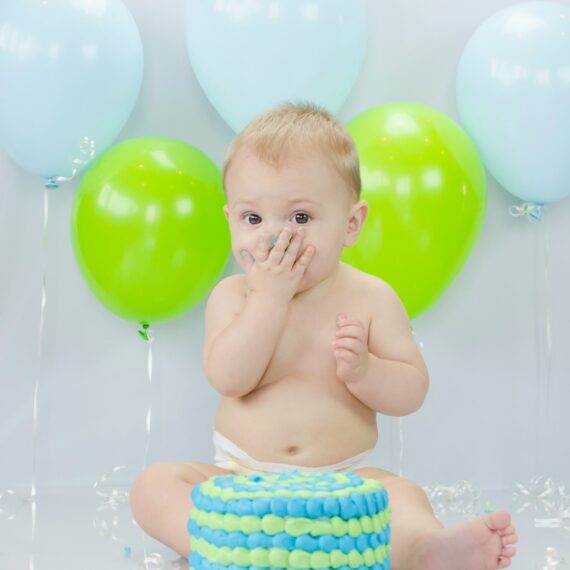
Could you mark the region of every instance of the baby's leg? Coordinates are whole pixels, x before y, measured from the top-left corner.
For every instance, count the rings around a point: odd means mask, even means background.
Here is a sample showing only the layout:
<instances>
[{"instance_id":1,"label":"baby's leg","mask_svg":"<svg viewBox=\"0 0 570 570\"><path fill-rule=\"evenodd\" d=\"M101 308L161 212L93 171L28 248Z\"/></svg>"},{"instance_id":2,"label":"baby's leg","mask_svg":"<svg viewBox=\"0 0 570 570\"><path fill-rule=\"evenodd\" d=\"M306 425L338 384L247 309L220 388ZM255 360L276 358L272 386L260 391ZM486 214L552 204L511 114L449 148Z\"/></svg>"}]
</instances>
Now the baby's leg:
<instances>
[{"instance_id":1,"label":"baby's leg","mask_svg":"<svg viewBox=\"0 0 570 570\"><path fill-rule=\"evenodd\" d=\"M363 467L353 471L365 478L379 479L385 487L388 494L389 504L392 509L391 516L391 570L411 570L411 563L416 542L427 533L441 530L443 526L434 515L427 496L419 486L388 471L379 468Z\"/></svg>"},{"instance_id":2,"label":"baby's leg","mask_svg":"<svg viewBox=\"0 0 570 570\"><path fill-rule=\"evenodd\" d=\"M446 529L435 516L425 492L416 484L385 470L368 467L353 470L362 477L378 479L383 483L387 491L391 508L391 548L392 570L494 570L508 567L516 551L511 545L517 543L517 536L508 511L497 511L475 520L461 523Z\"/></svg>"},{"instance_id":3,"label":"baby's leg","mask_svg":"<svg viewBox=\"0 0 570 570\"><path fill-rule=\"evenodd\" d=\"M193 486L215 475L227 475L233 472L205 463L195 462L163 462L151 465L138 475L133 482L130 492L130 504L134 519L145 532L183 556L188 558L190 550L190 536L187 529L187 524L192 505L190 493Z\"/></svg>"}]
</instances>

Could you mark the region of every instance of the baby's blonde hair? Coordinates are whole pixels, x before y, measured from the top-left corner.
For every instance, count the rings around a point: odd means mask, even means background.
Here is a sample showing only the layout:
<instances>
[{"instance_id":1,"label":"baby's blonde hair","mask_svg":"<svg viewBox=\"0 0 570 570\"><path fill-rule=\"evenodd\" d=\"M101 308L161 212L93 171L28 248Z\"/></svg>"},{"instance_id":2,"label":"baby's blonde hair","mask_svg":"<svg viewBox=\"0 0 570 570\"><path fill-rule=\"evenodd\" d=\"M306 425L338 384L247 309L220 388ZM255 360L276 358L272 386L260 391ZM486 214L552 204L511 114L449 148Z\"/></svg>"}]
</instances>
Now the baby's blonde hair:
<instances>
[{"instance_id":1,"label":"baby's blonde hair","mask_svg":"<svg viewBox=\"0 0 570 570\"><path fill-rule=\"evenodd\" d=\"M353 139L337 119L330 113L321 107L309 102L294 103L286 102L257 116L237 135L228 148L223 167L224 190L227 172L233 158L241 148L248 148L261 160L275 167L279 166L284 158L296 154L300 154L308 148L321 150L330 160L357 200L360 198L361 183L358 153Z\"/></svg>"}]
</instances>

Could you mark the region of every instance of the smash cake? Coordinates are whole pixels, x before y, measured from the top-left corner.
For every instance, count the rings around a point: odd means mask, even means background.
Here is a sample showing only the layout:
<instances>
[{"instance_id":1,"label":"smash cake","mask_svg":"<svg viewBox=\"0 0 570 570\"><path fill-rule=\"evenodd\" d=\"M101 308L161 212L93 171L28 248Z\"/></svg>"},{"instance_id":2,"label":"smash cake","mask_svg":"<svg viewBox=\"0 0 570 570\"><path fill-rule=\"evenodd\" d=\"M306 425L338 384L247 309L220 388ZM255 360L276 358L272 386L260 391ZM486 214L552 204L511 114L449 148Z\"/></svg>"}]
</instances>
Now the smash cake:
<instances>
[{"instance_id":1,"label":"smash cake","mask_svg":"<svg viewBox=\"0 0 570 570\"><path fill-rule=\"evenodd\" d=\"M302 471L296 470L246 475L226 475L214 476L192 488L191 497L193 504L187 526L190 537L189 569L194 570L269 570L275 568L291 569L390 570L390 511L387 492L380 481L362 477L352 472L336 472Z\"/></svg>"}]
</instances>

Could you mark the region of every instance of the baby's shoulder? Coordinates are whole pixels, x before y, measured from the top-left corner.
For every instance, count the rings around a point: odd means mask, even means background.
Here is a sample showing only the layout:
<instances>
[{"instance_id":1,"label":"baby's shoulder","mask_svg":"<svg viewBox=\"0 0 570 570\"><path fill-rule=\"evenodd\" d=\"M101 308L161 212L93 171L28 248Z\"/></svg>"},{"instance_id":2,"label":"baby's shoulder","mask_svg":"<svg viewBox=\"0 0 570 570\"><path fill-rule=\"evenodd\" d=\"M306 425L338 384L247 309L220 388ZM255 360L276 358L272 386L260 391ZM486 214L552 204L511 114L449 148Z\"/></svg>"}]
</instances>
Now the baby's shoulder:
<instances>
[{"instance_id":1,"label":"baby's shoulder","mask_svg":"<svg viewBox=\"0 0 570 570\"><path fill-rule=\"evenodd\" d=\"M245 276L242 274L233 274L219 280L215 285L211 291L208 298L208 304L217 305L222 304L226 306L230 304L238 307L245 301Z\"/></svg>"},{"instance_id":2,"label":"baby's shoulder","mask_svg":"<svg viewBox=\"0 0 570 570\"><path fill-rule=\"evenodd\" d=\"M352 292L357 292L370 300L371 296L375 301L380 301L384 300L389 301L399 296L388 282L377 276L370 274L352 266L346 264L345 271L347 288Z\"/></svg>"}]
</instances>

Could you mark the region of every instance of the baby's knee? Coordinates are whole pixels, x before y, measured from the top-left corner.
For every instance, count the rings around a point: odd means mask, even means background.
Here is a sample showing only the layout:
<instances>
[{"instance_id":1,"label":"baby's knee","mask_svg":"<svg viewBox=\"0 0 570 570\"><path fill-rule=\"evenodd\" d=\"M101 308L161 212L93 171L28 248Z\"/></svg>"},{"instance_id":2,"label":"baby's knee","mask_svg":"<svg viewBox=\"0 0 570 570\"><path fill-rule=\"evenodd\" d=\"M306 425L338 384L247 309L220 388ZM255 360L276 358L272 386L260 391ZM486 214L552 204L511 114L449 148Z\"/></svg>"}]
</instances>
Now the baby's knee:
<instances>
[{"instance_id":1,"label":"baby's knee","mask_svg":"<svg viewBox=\"0 0 570 570\"><path fill-rule=\"evenodd\" d=\"M152 463L136 476L131 484L129 496L131 510L135 519L139 522L148 515L149 511L154 511L161 507L160 503L166 496L165 490L169 489L175 479L179 478L178 470L176 464L167 462Z\"/></svg>"},{"instance_id":2,"label":"baby's knee","mask_svg":"<svg viewBox=\"0 0 570 570\"><path fill-rule=\"evenodd\" d=\"M137 523L142 513L147 510L150 502L156 495L157 489L164 477L167 469L163 463L156 463L148 466L135 477L131 485L129 495L131 510Z\"/></svg>"},{"instance_id":3,"label":"baby's knee","mask_svg":"<svg viewBox=\"0 0 570 570\"><path fill-rule=\"evenodd\" d=\"M371 478L379 480L384 486L390 497L394 498L400 495L414 495L426 497L426 494L420 485L409 479L397 475L389 471L372 467L365 467L354 471L364 478Z\"/></svg>"},{"instance_id":4,"label":"baby's knee","mask_svg":"<svg viewBox=\"0 0 570 570\"><path fill-rule=\"evenodd\" d=\"M186 462L159 462L151 464L147 467L136 476L131 485L130 492L130 503L135 506L142 504L146 504L166 494L162 490L172 488L178 484L192 485L202 481L206 478L199 467L200 463Z\"/></svg>"}]
</instances>

